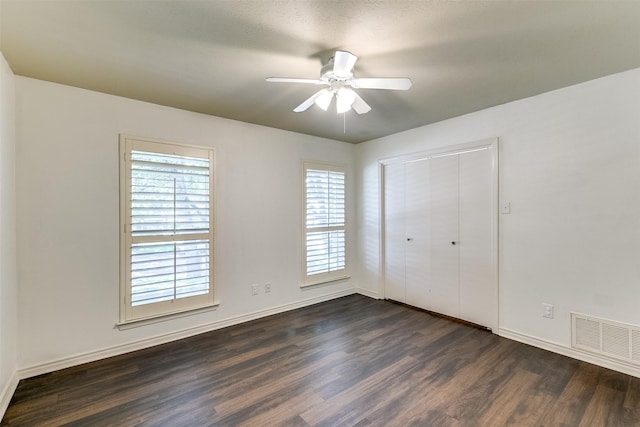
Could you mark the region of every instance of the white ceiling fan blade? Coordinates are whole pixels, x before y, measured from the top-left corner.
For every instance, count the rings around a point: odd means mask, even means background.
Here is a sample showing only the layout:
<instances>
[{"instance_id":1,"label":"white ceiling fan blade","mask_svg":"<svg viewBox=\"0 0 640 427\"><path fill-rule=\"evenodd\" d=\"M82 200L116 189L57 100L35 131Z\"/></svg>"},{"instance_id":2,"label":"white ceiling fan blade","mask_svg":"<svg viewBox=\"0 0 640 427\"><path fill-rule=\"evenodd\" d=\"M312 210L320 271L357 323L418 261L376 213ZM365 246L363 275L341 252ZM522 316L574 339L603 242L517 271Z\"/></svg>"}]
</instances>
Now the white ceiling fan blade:
<instances>
[{"instance_id":1,"label":"white ceiling fan blade","mask_svg":"<svg viewBox=\"0 0 640 427\"><path fill-rule=\"evenodd\" d=\"M370 111L371 107L354 91L353 91L355 98L353 103L351 106L354 111L359 114L364 114Z\"/></svg>"},{"instance_id":2,"label":"white ceiling fan blade","mask_svg":"<svg viewBox=\"0 0 640 427\"><path fill-rule=\"evenodd\" d=\"M296 107L293 111L296 112L303 112L307 110L311 105L313 105L317 98L324 94L328 89L322 89L314 94L302 103Z\"/></svg>"},{"instance_id":3,"label":"white ceiling fan blade","mask_svg":"<svg viewBox=\"0 0 640 427\"><path fill-rule=\"evenodd\" d=\"M336 51L334 57L334 64L333 73L336 77L341 78L347 78L352 75L352 70L358 58L357 56L349 52L345 51Z\"/></svg>"},{"instance_id":4,"label":"white ceiling fan blade","mask_svg":"<svg viewBox=\"0 0 640 427\"><path fill-rule=\"evenodd\" d=\"M322 80L314 79L291 78L274 77L270 77L265 79L267 82L286 83L296 83L319 84L328 84Z\"/></svg>"},{"instance_id":5,"label":"white ceiling fan blade","mask_svg":"<svg viewBox=\"0 0 640 427\"><path fill-rule=\"evenodd\" d=\"M408 90L412 85L412 81L408 78L356 78L351 80L351 86L355 88L372 89Z\"/></svg>"}]
</instances>

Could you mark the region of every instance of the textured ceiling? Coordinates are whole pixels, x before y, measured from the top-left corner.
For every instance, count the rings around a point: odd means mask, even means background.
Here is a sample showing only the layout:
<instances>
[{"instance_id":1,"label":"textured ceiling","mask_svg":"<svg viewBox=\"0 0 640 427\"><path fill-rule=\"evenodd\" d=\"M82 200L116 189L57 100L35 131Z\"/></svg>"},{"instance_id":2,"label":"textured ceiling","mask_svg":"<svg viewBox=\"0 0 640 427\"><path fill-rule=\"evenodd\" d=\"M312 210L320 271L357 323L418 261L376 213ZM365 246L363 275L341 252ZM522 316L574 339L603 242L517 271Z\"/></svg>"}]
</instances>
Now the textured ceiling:
<instances>
[{"instance_id":1,"label":"textured ceiling","mask_svg":"<svg viewBox=\"0 0 640 427\"><path fill-rule=\"evenodd\" d=\"M244 0L222 1L55 1L0 0L0 49L16 74L227 118L339 140L357 143L640 66L640 1L340 1L291 1ZM265 83L265 76L319 78L320 66L337 49L350 51L360 56L354 71L358 77L411 77L414 86L407 92L359 89L360 95L374 108L363 116L350 112L345 117L313 107L301 114L291 110L319 88L313 85Z\"/></svg>"}]
</instances>

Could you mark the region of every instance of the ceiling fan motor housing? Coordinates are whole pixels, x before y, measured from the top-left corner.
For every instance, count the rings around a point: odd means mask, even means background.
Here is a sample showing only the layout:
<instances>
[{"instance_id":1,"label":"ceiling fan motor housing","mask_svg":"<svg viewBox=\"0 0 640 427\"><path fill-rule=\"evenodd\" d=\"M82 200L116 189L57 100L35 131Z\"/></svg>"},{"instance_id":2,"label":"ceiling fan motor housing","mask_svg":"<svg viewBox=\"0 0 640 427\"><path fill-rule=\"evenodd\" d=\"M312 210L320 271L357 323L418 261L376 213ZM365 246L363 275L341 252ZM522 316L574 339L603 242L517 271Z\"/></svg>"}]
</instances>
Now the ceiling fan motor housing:
<instances>
[{"instance_id":1,"label":"ceiling fan motor housing","mask_svg":"<svg viewBox=\"0 0 640 427\"><path fill-rule=\"evenodd\" d=\"M320 76L322 80L328 80L333 71L333 57L331 57L328 62L324 65L323 65L321 69Z\"/></svg>"},{"instance_id":2,"label":"ceiling fan motor housing","mask_svg":"<svg viewBox=\"0 0 640 427\"><path fill-rule=\"evenodd\" d=\"M334 71L334 57L331 57L327 63L322 66L320 74L320 80L330 83L337 81L347 81L353 77L353 72L349 73L349 75L344 78L340 78L335 76Z\"/></svg>"}]
</instances>

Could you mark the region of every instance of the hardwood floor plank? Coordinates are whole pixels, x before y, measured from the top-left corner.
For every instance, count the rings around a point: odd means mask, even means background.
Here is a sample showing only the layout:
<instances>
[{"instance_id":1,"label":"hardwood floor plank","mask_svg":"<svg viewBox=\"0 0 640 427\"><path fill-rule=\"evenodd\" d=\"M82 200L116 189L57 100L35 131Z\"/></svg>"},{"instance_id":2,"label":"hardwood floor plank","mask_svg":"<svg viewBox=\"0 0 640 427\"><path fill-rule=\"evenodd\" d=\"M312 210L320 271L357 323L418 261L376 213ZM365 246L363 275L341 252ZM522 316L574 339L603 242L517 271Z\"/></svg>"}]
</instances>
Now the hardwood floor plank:
<instances>
[{"instance_id":1,"label":"hardwood floor plank","mask_svg":"<svg viewBox=\"0 0 640 427\"><path fill-rule=\"evenodd\" d=\"M360 376L351 386L332 396L321 404L301 414L304 420L313 425L353 425L362 417L361 413L368 413L364 397L389 388L390 383L394 382L394 375L408 369L415 361L409 356L405 356L384 368L366 375ZM354 381L351 377L348 381Z\"/></svg>"},{"instance_id":2,"label":"hardwood floor plank","mask_svg":"<svg viewBox=\"0 0 640 427\"><path fill-rule=\"evenodd\" d=\"M466 373L458 373L454 378L455 388L446 387L449 391L444 402L446 414L463 422L469 422L486 415L493 399L500 395L502 391L515 375L519 359L517 354L512 349L506 350L499 345L497 353L501 354L491 357L482 356L479 361L479 367L472 364L465 365L463 369ZM440 394L440 387L432 392Z\"/></svg>"},{"instance_id":3,"label":"hardwood floor plank","mask_svg":"<svg viewBox=\"0 0 640 427\"><path fill-rule=\"evenodd\" d=\"M620 416L620 412L624 399L624 393L621 391L602 384L598 384L590 402L586 409L579 425L581 427L608 426L615 426L620 425L617 420Z\"/></svg>"},{"instance_id":4,"label":"hardwood floor plank","mask_svg":"<svg viewBox=\"0 0 640 427\"><path fill-rule=\"evenodd\" d=\"M253 383L251 388L248 388L245 393L239 394L234 397L226 399L219 404L215 406L217 413L224 417L227 414L236 412L245 407L253 401L265 401L272 395L281 393L285 391L289 388L298 388L299 384L303 384L303 388L309 386L308 380L314 377L318 381L317 384L322 384L322 378L318 378L316 372L320 370L331 369L331 365L346 359L347 354L335 352L328 356L314 361L306 366L302 369L293 369L287 374L283 373L273 373L267 381L262 381ZM313 400L323 400L319 398ZM316 394L313 393L314 399Z\"/></svg>"},{"instance_id":5,"label":"hardwood floor plank","mask_svg":"<svg viewBox=\"0 0 640 427\"><path fill-rule=\"evenodd\" d=\"M493 335L477 328L394 303L353 295L170 343L20 381L1 426L87 426L92 427L175 426L439 426L640 426L640 379L581 362Z\"/></svg>"},{"instance_id":6,"label":"hardwood floor plank","mask_svg":"<svg viewBox=\"0 0 640 427\"><path fill-rule=\"evenodd\" d=\"M529 392L539 380L539 375L526 371L516 369L509 378L499 389L496 393L488 394L486 398L489 404L482 410L483 414L478 420L478 426L502 426L511 425L524 427L537 425L538 413L534 407L527 411L525 416L520 416L517 420L511 416L517 411L519 405L522 401L522 396L528 394Z\"/></svg>"},{"instance_id":7,"label":"hardwood floor plank","mask_svg":"<svg viewBox=\"0 0 640 427\"><path fill-rule=\"evenodd\" d=\"M629 383L623 406L624 413L622 417L622 423L629 426L635 420L640 419L640 378L629 378Z\"/></svg>"}]
</instances>

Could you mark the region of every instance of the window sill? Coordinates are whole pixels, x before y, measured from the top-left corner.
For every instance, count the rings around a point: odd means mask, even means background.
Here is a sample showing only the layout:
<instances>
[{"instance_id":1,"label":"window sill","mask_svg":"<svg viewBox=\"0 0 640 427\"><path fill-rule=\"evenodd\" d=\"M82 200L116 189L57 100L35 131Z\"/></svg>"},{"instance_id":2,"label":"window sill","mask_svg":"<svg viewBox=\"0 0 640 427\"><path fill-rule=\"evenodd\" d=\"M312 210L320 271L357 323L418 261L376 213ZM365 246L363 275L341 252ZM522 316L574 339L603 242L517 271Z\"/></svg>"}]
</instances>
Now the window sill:
<instances>
[{"instance_id":1,"label":"window sill","mask_svg":"<svg viewBox=\"0 0 640 427\"><path fill-rule=\"evenodd\" d=\"M343 275L345 276L341 276L333 278L322 280L316 282L306 283L300 285L300 288L308 288L317 286L333 284L337 282L339 282L350 279L350 275Z\"/></svg>"},{"instance_id":2,"label":"window sill","mask_svg":"<svg viewBox=\"0 0 640 427\"><path fill-rule=\"evenodd\" d=\"M220 303L215 303L211 305L180 312L139 319L116 323L115 327L120 330L126 330L139 327L157 323L175 319L193 315L216 310Z\"/></svg>"}]
</instances>

